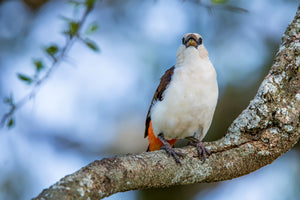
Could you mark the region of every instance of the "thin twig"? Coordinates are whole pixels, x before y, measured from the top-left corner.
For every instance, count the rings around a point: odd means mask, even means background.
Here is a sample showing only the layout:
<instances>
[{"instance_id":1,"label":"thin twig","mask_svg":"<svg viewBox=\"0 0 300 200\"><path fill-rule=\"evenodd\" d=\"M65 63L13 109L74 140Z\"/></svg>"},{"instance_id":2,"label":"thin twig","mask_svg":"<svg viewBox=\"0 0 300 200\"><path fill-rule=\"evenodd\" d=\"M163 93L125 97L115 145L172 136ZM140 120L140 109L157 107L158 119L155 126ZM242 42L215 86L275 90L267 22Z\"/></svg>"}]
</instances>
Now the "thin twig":
<instances>
[{"instance_id":1,"label":"thin twig","mask_svg":"<svg viewBox=\"0 0 300 200\"><path fill-rule=\"evenodd\" d=\"M77 33L75 36L67 35L67 39L65 45L61 50L57 56L52 56L53 61L50 68L47 71L42 78L41 78L35 82L31 91L16 103L9 105L11 106L9 111L3 115L3 116L0 122L0 128L4 127L6 121L14 115L16 111L23 107L23 106L36 96L38 92L42 85L44 85L48 79L49 79L66 55L72 46L76 39L79 39L79 33L82 27L82 26L86 20L88 15L91 11L94 8L90 6L87 6L85 11L78 23L78 28Z\"/></svg>"},{"instance_id":2,"label":"thin twig","mask_svg":"<svg viewBox=\"0 0 300 200\"><path fill-rule=\"evenodd\" d=\"M194 3L198 5L207 9L210 14L213 14L213 10L217 8L219 8L230 11L235 12L242 12L247 13L248 11L248 10L243 8L231 5L226 4L224 3L220 4L206 3L201 0L192 0L188 2Z\"/></svg>"}]
</instances>

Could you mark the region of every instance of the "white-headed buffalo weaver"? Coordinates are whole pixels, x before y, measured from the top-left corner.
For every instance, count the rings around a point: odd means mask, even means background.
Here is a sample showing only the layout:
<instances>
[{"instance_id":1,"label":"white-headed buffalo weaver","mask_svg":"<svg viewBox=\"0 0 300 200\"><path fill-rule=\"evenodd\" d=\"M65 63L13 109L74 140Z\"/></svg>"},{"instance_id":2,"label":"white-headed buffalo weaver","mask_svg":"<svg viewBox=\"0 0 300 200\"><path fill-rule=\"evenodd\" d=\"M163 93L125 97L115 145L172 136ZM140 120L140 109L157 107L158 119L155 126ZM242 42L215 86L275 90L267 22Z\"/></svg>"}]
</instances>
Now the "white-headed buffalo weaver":
<instances>
[{"instance_id":1,"label":"white-headed buffalo weaver","mask_svg":"<svg viewBox=\"0 0 300 200\"><path fill-rule=\"evenodd\" d=\"M177 60L176 65L167 70L161 78L160 84L156 90L149 109L146 120L145 137L148 136L149 144L148 151L153 151L163 149L170 155L172 155L177 163L180 163L178 156L183 157L182 153L176 151L172 148L177 140L185 138L190 140L190 144L196 147L198 152L198 157L202 157L205 162L206 156L210 154L201 141L205 136L211 124L218 97L218 88L215 70L208 56L208 52L204 46L202 37L196 33L187 33L182 39L182 43L179 48L177 54Z\"/></svg>"}]
</instances>

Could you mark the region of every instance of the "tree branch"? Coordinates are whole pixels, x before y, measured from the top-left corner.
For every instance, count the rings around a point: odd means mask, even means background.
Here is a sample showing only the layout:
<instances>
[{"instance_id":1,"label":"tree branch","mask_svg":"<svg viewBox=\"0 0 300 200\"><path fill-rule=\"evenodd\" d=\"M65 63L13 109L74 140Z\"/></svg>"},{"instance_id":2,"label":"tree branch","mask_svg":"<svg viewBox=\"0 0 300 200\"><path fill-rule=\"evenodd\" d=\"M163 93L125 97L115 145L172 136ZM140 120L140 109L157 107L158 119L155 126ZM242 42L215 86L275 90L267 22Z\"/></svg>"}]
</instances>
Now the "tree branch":
<instances>
[{"instance_id":1,"label":"tree branch","mask_svg":"<svg viewBox=\"0 0 300 200\"><path fill-rule=\"evenodd\" d=\"M177 164L162 151L158 151L132 155L123 155L95 161L76 172L63 178L58 182L42 192L36 199L97 199L106 197L114 193L137 189L155 187L165 187L175 185L182 185L205 182L212 182L232 179L252 172L272 162L292 148L300 138L299 114L300 110L300 84L299 80L300 70L300 6L293 22L289 25L283 37L282 42L273 64L268 74L263 81L255 97L248 106L231 125L225 137L217 141L206 144L213 154L203 164L198 158L192 157L197 153L194 147L186 147L177 150L187 155L182 160L182 165Z\"/></svg>"}]
</instances>

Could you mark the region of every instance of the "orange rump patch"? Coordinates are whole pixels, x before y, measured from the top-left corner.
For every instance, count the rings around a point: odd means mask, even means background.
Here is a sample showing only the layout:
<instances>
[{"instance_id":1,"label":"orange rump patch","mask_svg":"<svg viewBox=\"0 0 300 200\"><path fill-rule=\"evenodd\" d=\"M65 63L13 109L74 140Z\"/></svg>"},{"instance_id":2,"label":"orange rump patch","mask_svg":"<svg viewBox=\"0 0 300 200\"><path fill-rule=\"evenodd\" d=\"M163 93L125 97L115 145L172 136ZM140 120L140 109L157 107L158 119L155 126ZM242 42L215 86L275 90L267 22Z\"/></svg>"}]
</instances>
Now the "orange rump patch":
<instances>
[{"instance_id":1,"label":"orange rump patch","mask_svg":"<svg viewBox=\"0 0 300 200\"><path fill-rule=\"evenodd\" d=\"M151 151L155 151L160 149L163 145L163 144L160 139L155 136L153 132L152 123L152 121L150 121L148 131L148 137L149 145L148 150ZM171 146L172 147L173 147L177 140L178 139L172 139L170 140L166 140Z\"/></svg>"}]
</instances>

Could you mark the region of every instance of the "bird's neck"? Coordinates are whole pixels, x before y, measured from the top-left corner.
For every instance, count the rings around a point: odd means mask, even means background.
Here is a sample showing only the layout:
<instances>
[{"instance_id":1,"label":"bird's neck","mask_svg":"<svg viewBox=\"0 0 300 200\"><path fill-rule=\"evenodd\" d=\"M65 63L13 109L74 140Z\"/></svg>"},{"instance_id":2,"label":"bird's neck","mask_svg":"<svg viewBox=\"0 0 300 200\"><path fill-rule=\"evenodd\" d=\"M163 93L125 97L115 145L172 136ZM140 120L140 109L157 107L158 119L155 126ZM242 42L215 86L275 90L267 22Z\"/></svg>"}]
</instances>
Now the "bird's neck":
<instances>
[{"instance_id":1,"label":"bird's neck","mask_svg":"<svg viewBox=\"0 0 300 200\"><path fill-rule=\"evenodd\" d=\"M188 67L192 67L206 60L209 60L207 53L207 52L204 48L204 52L201 53L201 50L199 54L199 52L198 49L192 48L187 48L183 47L185 48L180 48L178 49L177 58L176 67L180 67L184 66Z\"/></svg>"}]
</instances>

